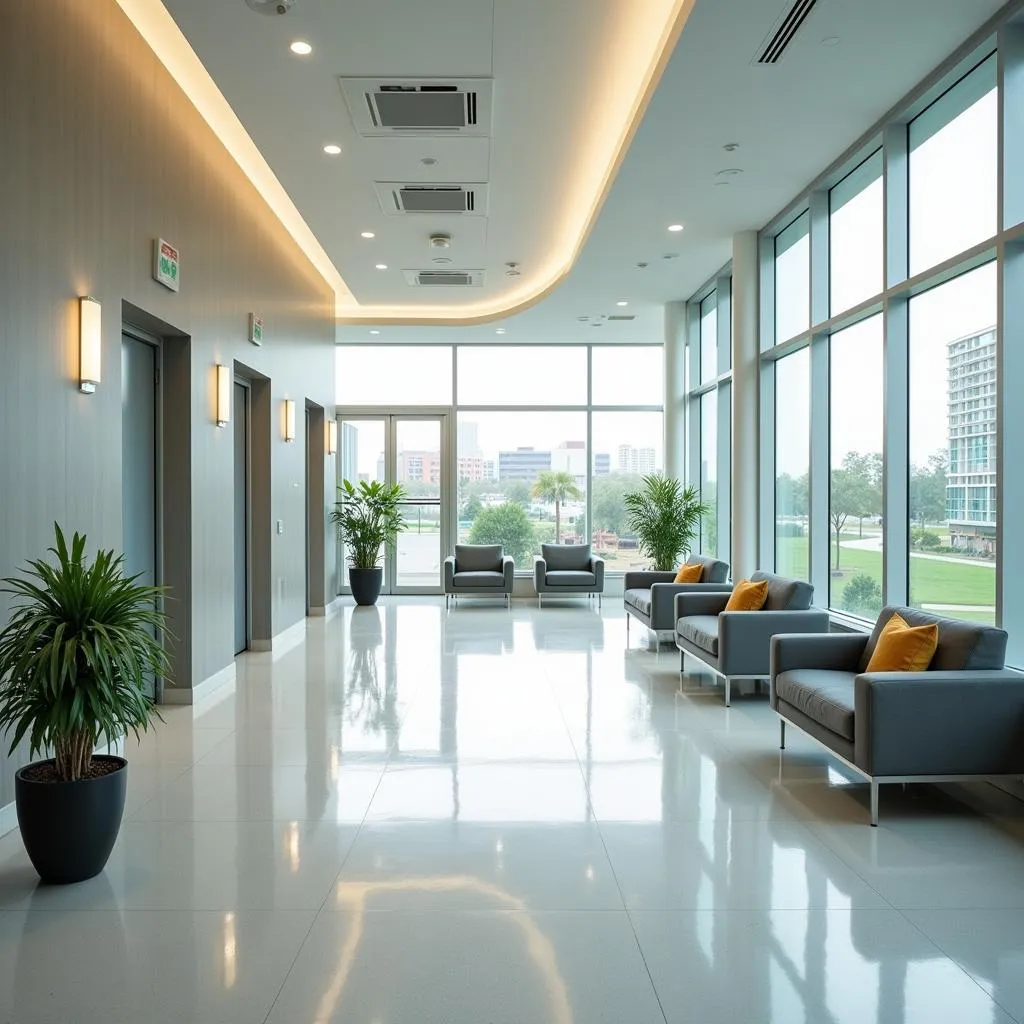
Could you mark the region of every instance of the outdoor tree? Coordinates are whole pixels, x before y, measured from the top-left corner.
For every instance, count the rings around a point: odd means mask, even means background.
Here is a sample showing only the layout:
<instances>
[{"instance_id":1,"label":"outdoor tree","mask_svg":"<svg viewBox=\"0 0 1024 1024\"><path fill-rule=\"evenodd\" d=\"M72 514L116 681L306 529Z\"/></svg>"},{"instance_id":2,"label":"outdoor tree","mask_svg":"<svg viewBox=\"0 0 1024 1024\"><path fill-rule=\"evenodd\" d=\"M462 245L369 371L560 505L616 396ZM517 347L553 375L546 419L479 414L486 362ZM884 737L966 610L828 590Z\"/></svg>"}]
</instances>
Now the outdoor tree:
<instances>
[{"instance_id":1,"label":"outdoor tree","mask_svg":"<svg viewBox=\"0 0 1024 1024\"><path fill-rule=\"evenodd\" d=\"M859 573L852 578L845 587L842 594L842 606L849 612L868 618L876 618L881 611L883 599L880 585L877 580L865 573Z\"/></svg>"},{"instance_id":2,"label":"outdoor tree","mask_svg":"<svg viewBox=\"0 0 1024 1024\"><path fill-rule=\"evenodd\" d=\"M945 448L930 455L925 467L912 466L909 483L909 502L911 519L915 521L922 527L929 523L937 523L947 519L947 506L948 456Z\"/></svg>"},{"instance_id":3,"label":"outdoor tree","mask_svg":"<svg viewBox=\"0 0 1024 1024\"><path fill-rule=\"evenodd\" d=\"M555 511L555 543L561 543L561 505L567 501L582 499L583 493L576 484L573 475L566 471L542 471L532 489L532 496L538 500L546 502L553 502Z\"/></svg>"},{"instance_id":4,"label":"outdoor tree","mask_svg":"<svg viewBox=\"0 0 1024 1024\"><path fill-rule=\"evenodd\" d=\"M850 515L858 518L862 524L863 518L880 513L882 508L882 464L881 455L877 453L862 454L855 452L850 452L845 455L839 468L833 470L831 476L830 511L830 522L835 535L835 569L840 568L841 534Z\"/></svg>"},{"instance_id":5,"label":"outdoor tree","mask_svg":"<svg viewBox=\"0 0 1024 1024\"><path fill-rule=\"evenodd\" d=\"M500 489L505 496L507 501L526 507L530 502L530 487L523 481L517 480L513 480L501 484Z\"/></svg>"},{"instance_id":6,"label":"outdoor tree","mask_svg":"<svg viewBox=\"0 0 1024 1024\"><path fill-rule=\"evenodd\" d=\"M472 544L501 544L505 554L511 556L518 564L525 564L535 552L535 537L534 528L522 506L513 502L507 502L501 505L483 509L474 521L468 540Z\"/></svg>"},{"instance_id":7,"label":"outdoor tree","mask_svg":"<svg viewBox=\"0 0 1024 1024\"><path fill-rule=\"evenodd\" d=\"M468 497L462 508L460 518L469 522L473 522L484 508L479 497L474 494Z\"/></svg>"},{"instance_id":8,"label":"outdoor tree","mask_svg":"<svg viewBox=\"0 0 1024 1024\"><path fill-rule=\"evenodd\" d=\"M804 474L795 478L787 473L783 473L778 476L776 483L777 503L777 512L778 516L806 517L808 513L808 475Z\"/></svg>"},{"instance_id":9,"label":"outdoor tree","mask_svg":"<svg viewBox=\"0 0 1024 1024\"><path fill-rule=\"evenodd\" d=\"M620 537L630 534L623 501L625 494L638 489L642 482L641 476L637 474L616 474L604 476L598 476L593 479L592 502L595 529L614 533Z\"/></svg>"}]
</instances>

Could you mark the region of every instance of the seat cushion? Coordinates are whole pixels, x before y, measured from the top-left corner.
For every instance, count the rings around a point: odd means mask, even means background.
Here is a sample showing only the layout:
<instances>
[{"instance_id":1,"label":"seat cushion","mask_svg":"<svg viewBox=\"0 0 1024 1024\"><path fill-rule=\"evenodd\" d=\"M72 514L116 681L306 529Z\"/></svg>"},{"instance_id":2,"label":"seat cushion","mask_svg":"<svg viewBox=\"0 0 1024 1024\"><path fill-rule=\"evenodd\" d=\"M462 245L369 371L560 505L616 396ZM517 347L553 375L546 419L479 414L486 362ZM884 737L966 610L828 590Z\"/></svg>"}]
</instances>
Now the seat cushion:
<instances>
[{"instance_id":1,"label":"seat cushion","mask_svg":"<svg viewBox=\"0 0 1024 1024\"><path fill-rule=\"evenodd\" d=\"M455 572L453 579L454 586L460 588L502 588L504 581L503 572L482 570L484 571L471 571Z\"/></svg>"},{"instance_id":2,"label":"seat cushion","mask_svg":"<svg viewBox=\"0 0 1024 1024\"><path fill-rule=\"evenodd\" d=\"M591 548L589 544L572 545L556 544L542 544L542 557L545 561L549 576L549 585L551 570L562 571L589 571L591 558Z\"/></svg>"},{"instance_id":3,"label":"seat cushion","mask_svg":"<svg viewBox=\"0 0 1024 1024\"><path fill-rule=\"evenodd\" d=\"M464 545L456 544L455 549L456 574L465 572L494 571L501 572L502 566L502 545Z\"/></svg>"},{"instance_id":4,"label":"seat cushion","mask_svg":"<svg viewBox=\"0 0 1024 1024\"><path fill-rule=\"evenodd\" d=\"M679 636L717 658L719 649L718 626L718 617L713 615L697 615L681 617L677 622L676 629Z\"/></svg>"},{"instance_id":5,"label":"seat cushion","mask_svg":"<svg viewBox=\"0 0 1024 1024\"><path fill-rule=\"evenodd\" d=\"M854 685L855 673L842 671L811 669L796 669L779 673L774 679L776 695L828 730L850 741L854 742Z\"/></svg>"},{"instance_id":6,"label":"seat cushion","mask_svg":"<svg viewBox=\"0 0 1024 1024\"><path fill-rule=\"evenodd\" d=\"M624 592L624 603L628 606L634 608L645 616L650 617L652 605L652 593L650 589L629 589Z\"/></svg>"},{"instance_id":7,"label":"seat cushion","mask_svg":"<svg viewBox=\"0 0 1024 1024\"><path fill-rule=\"evenodd\" d=\"M757 571L750 576L753 581L768 580L767 598L763 606L765 610L806 610L810 608L814 590L813 586L805 581L792 579L765 572Z\"/></svg>"},{"instance_id":8,"label":"seat cushion","mask_svg":"<svg viewBox=\"0 0 1024 1024\"><path fill-rule=\"evenodd\" d=\"M548 570L545 576L545 582L548 587L568 586L577 587L596 585L596 576L593 572L577 570Z\"/></svg>"}]
</instances>

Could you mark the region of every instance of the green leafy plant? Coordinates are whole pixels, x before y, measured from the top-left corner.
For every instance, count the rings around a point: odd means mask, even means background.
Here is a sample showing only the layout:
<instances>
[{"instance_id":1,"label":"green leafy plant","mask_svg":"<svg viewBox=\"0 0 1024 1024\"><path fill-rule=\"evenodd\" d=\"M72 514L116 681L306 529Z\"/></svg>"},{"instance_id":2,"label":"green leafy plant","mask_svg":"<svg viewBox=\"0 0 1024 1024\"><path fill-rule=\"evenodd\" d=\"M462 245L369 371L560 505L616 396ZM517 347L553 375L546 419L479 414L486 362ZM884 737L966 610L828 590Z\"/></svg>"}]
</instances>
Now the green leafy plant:
<instances>
[{"instance_id":1,"label":"green leafy plant","mask_svg":"<svg viewBox=\"0 0 1024 1024\"><path fill-rule=\"evenodd\" d=\"M505 554L511 556L518 565L523 565L540 548L536 540L535 529L522 506L510 501L498 506L486 508L479 514L474 522L467 541L472 544L500 544Z\"/></svg>"},{"instance_id":2,"label":"green leafy plant","mask_svg":"<svg viewBox=\"0 0 1024 1024\"><path fill-rule=\"evenodd\" d=\"M883 596L879 582L866 573L859 573L851 578L842 591L841 605L843 609L857 615L867 618L876 618L883 606Z\"/></svg>"},{"instance_id":3,"label":"green leafy plant","mask_svg":"<svg viewBox=\"0 0 1024 1024\"><path fill-rule=\"evenodd\" d=\"M358 486L344 479L338 489L340 497L330 515L342 539L349 549L349 563L355 569L368 569L377 567L383 546L394 546L404 525L400 505L405 496L405 491L401 484L388 485L378 481L359 481Z\"/></svg>"},{"instance_id":4,"label":"green leafy plant","mask_svg":"<svg viewBox=\"0 0 1024 1024\"><path fill-rule=\"evenodd\" d=\"M623 499L630 529L636 534L640 551L650 558L654 569L664 571L673 569L679 556L687 554L699 532L701 519L711 510L700 502L697 488L691 485L685 487L676 479L656 474L644 476L641 489L627 493Z\"/></svg>"},{"instance_id":5,"label":"green leafy plant","mask_svg":"<svg viewBox=\"0 0 1024 1024\"><path fill-rule=\"evenodd\" d=\"M2 592L14 595L12 617L0 634L0 731L13 734L11 753L27 734L31 756L52 749L59 778L68 782L87 775L95 746L104 738L109 745L130 731L137 737L158 714L143 691L147 675L166 675L169 659L157 635L166 634L164 616L158 605L164 588L136 585L137 578L123 575L124 556L99 550L90 564L84 557L86 537L75 532L69 549L60 525L55 524L55 564L42 560L30 561L22 577L4 579Z\"/></svg>"},{"instance_id":6,"label":"green leafy plant","mask_svg":"<svg viewBox=\"0 0 1024 1024\"><path fill-rule=\"evenodd\" d=\"M576 484L573 475L566 471L542 471L533 486L531 493L534 498L540 501L553 502L555 510L555 543L561 543L561 505L567 501L582 499L583 493Z\"/></svg>"}]
</instances>

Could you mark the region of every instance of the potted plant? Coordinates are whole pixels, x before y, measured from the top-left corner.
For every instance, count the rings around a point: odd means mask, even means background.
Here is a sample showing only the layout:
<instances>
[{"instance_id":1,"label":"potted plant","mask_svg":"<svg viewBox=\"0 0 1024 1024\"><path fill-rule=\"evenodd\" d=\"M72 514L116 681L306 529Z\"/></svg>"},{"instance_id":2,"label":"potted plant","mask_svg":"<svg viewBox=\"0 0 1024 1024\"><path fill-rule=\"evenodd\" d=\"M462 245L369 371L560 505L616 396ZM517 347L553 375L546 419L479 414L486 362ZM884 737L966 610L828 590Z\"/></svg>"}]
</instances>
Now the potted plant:
<instances>
[{"instance_id":1,"label":"potted plant","mask_svg":"<svg viewBox=\"0 0 1024 1024\"><path fill-rule=\"evenodd\" d=\"M75 532L69 549L60 527L55 523L56 546L50 549L56 561L31 561L20 578L4 578L2 592L13 595L11 619L0 633L0 731L13 735L10 752L27 736L31 757L52 750L53 756L18 769L14 780L17 815L27 853L44 882L69 883L92 877L103 869L118 833L125 802L127 763L122 757L92 753L101 739L112 745L130 731L138 737L156 712L143 690L147 674L166 675L169 660L157 637L165 626L158 603L163 588L140 586L123 572L124 556L99 550L90 564L84 556L86 537Z\"/></svg>"},{"instance_id":2,"label":"potted plant","mask_svg":"<svg viewBox=\"0 0 1024 1024\"><path fill-rule=\"evenodd\" d=\"M347 479L338 488L340 497L331 513L331 520L336 524L340 537L349 549L349 578L354 599L358 605L374 605L381 590L383 570L379 563L384 546L393 547L403 526L400 504L405 497L404 488L399 484L389 485L376 481L360 481L357 486Z\"/></svg>"},{"instance_id":3,"label":"potted plant","mask_svg":"<svg viewBox=\"0 0 1024 1024\"><path fill-rule=\"evenodd\" d=\"M644 476L641 490L627 493L623 499L629 526L636 535L641 552L651 559L653 570L670 571L675 568L678 556L688 554L698 534L702 517L710 511L708 506L700 503L698 489L692 485L684 487L678 480L657 474Z\"/></svg>"}]
</instances>

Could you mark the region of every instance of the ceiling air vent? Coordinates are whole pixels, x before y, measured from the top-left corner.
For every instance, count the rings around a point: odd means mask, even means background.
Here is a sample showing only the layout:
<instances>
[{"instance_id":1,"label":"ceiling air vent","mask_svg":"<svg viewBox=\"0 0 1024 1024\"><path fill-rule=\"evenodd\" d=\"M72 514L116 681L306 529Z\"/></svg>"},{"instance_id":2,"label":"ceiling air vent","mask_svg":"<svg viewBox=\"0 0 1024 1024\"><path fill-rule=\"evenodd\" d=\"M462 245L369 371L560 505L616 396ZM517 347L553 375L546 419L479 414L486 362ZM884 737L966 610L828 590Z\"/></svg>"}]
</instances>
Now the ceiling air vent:
<instances>
[{"instance_id":1,"label":"ceiling air vent","mask_svg":"<svg viewBox=\"0 0 1024 1024\"><path fill-rule=\"evenodd\" d=\"M756 64L776 64L781 60L790 44L815 7L817 0L795 0L784 12L765 40L756 58Z\"/></svg>"},{"instance_id":2,"label":"ceiling air vent","mask_svg":"<svg viewBox=\"0 0 1024 1024\"><path fill-rule=\"evenodd\" d=\"M487 188L485 184L475 183L447 183L441 184L386 182L375 182L375 186L383 211L390 215L426 214L483 215L486 211Z\"/></svg>"},{"instance_id":3,"label":"ceiling air vent","mask_svg":"<svg viewBox=\"0 0 1024 1024\"><path fill-rule=\"evenodd\" d=\"M413 135L486 136L490 134L490 120L493 83L492 79L475 79L340 78L339 82L356 130L361 136Z\"/></svg>"},{"instance_id":4,"label":"ceiling air vent","mask_svg":"<svg viewBox=\"0 0 1024 1024\"><path fill-rule=\"evenodd\" d=\"M611 322L624 322L636 320L635 314L612 314L607 317L607 320Z\"/></svg>"},{"instance_id":5,"label":"ceiling air vent","mask_svg":"<svg viewBox=\"0 0 1024 1024\"><path fill-rule=\"evenodd\" d=\"M402 272L410 285L421 287L478 287L482 285L484 273L482 270L406 270Z\"/></svg>"}]
</instances>

